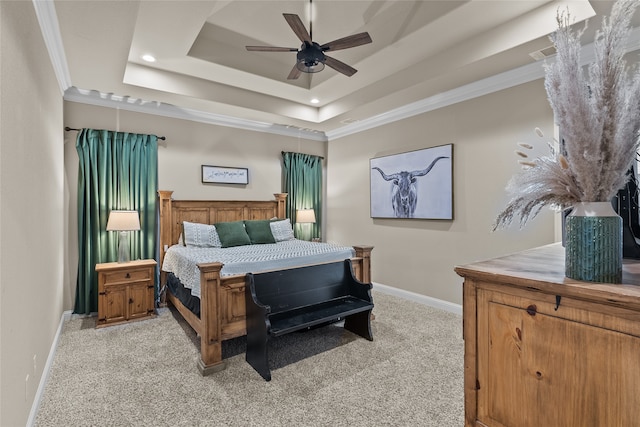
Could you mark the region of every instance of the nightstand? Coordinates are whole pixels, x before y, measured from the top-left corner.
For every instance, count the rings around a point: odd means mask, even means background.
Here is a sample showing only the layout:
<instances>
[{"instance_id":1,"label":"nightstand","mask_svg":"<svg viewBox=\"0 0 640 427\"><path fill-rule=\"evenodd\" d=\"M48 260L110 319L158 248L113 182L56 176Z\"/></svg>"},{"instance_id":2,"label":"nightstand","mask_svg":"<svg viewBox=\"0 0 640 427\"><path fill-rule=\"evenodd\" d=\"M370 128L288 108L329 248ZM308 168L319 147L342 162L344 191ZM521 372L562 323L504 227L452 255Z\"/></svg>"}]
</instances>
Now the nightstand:
<instances>
[{"instance_id":1,"label":"nightstand","mask_svg":"<svg viewBox=\"0 0 640 427\"><path fill-rule=\"evenodd\" d=\"M148 258L148 260L139 260L123 263L114 262L97 264L95 268L98 275L98 318L95 327L102 327L137 320L147 319L155 316L154 286L156 261Z\"/></svg>"}]
</instances>

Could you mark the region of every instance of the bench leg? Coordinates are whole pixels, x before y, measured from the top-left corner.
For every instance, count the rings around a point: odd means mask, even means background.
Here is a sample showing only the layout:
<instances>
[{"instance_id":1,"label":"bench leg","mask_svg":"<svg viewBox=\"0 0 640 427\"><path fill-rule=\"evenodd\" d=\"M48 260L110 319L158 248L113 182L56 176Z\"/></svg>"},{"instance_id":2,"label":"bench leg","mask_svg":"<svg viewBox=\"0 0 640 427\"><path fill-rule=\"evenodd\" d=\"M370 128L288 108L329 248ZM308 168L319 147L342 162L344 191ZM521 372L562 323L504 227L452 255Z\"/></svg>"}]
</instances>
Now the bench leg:
<instances>
[{"instance_id":1,"label":"bench leg","mask_svg":"<svg viewBox=\"0 0 640 427\"><path fill-rule=\"evenodd\" d=\"M271 376L268 361L268 348L267 350L268 339L268 335L252 334L247 333L247 340L246 361L267 381L271 381Z\"/></svg>"},{"instance_id":2,"label":"bench leg","mask_svg":"<svg viewBox=\"0 0 640 427\"><path fill-rule=\"evenodd\" d=\"M363 312L354 314L345 318L344 328L348 330L367 339L372 342L373 338L370 324L371 314L371 310Z\"/></svg>"}]
</instances>

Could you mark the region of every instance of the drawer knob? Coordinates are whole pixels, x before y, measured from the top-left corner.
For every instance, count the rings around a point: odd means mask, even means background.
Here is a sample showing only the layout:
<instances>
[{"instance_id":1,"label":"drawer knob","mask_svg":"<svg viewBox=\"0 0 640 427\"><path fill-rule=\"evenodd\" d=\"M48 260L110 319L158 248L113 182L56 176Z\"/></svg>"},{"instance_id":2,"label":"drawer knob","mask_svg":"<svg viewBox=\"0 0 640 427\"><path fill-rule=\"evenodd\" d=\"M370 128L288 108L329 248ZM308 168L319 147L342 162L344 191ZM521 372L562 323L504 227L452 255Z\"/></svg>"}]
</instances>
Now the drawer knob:
<instances>
[{"instance_id":1,"label":"drawer knob","mask_svg":"<svg viewBox=\"0 0 640 427\"><path fill-rule=\"evenodd\" d=\"M131 278L130 273L126 273L125 278L130 278L130 276Z\"/></svg>"}]
</instances>

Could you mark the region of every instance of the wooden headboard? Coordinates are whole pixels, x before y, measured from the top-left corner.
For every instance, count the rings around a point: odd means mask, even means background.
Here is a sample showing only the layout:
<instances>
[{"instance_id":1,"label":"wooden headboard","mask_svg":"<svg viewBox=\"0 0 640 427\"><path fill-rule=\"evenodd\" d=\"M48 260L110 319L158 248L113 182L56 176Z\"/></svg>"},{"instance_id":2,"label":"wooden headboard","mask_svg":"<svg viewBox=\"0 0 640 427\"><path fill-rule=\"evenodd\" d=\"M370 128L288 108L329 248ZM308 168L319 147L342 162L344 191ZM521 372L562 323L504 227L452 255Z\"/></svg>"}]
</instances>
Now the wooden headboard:
<instances>
[{"instance_id":1,"label":"wooden headboard","mask_svg":"<svg viewBox=\"0 0 640 427\"><path fill-rule=\"evenodd\" d=\"M275 199L270 201L232 201L182 200L173 200L171 196L174 191L163 191L159 192L160 220L159 263L161 267L165 251L170 246L177 243L182 229L181 225L183 221L208 224L213 224L220 222L261 219L286 218L285 207L287 193L274 193Z\"/></svg>"}]
</instances>

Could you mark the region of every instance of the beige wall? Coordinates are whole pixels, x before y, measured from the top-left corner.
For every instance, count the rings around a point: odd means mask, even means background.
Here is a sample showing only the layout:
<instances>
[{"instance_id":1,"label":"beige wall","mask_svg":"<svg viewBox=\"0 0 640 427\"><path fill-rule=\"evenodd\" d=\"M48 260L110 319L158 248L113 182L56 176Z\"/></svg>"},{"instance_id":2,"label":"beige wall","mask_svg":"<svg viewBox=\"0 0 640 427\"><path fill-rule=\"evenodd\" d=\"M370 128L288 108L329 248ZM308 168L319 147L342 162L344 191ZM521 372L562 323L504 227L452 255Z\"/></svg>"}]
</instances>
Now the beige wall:
<instances>
[{"instance_id":1,"label":"beige wall","mask_svg":"<svg viewBox=\"0 0 640 427\"><path fill-rule=\"evenodd\" d=\"M166 137L166 141L159 141L159 190L174 190L173 197L179 199L262 200L273 199L273 194L282 191L281 151L302 152L325 157L326 143L278 135L207 124L71 102L64 102L64 125L73 128L94 128L153 134ZM78 159L75 149L76 132L72 131L65 134L65 168L69 184L69 265L73 267L65 294L65 301L74 301L77 260L77 215L76 211ZM202 164L249 168L249 184L245 186L229 184L201 184L201 168Z\"/></svg>"},{"instance_id":2,"label":"beige wall","mask_svg":"<svg viewBox=\"0 0 640 427\"><path fill-rule=\"evenodd\" d=\"M523 230L514 227L506 231L491 232L492 221L507 200L504 188L508 180L519 169L514 153L517 142L529 142L537 145L536 154L547 154L545 142L534 134L534 127L539 127L548 135L553 135L553 116L547 101L542 81L527 84L332 141L328 145L327 209L328 239L373 245L372 278L375 282L451 302L462 304L461 280L453 271L454 266L552 242L554 238L553 212L545 210ZM445 144L454 143L454 221L384 219L371 219L369 209L369 160L375 157Z\"/></svg>"},{"instance_id":3,"label":"beige wall","mask_svg":"<svg viewBox=\"0 0 640 427\"><path fill-rule=\"evenodd\" d=\"M376 246L373 253L373 281L450 302L461 304L461 280L453 271L454 266L552 242L554 238L554 215L546 209L522 231L515 227L505 231L491 232L492 222L507 198L504 188L508 180L519 168L514 153L517 142L529 142L537 147L535 154L546 154L546 142L535 135L534 128L540 126L548 136L553 134L552 116L541 80L329 142L326 154L325 143L162 117L65 101L65 125L76 128L91 127L165 135L168 139L159 147L159 175L160 189L174 190L174 197L182 199L264 199L281 189L281 151L300 151L327 157L326 240L347 244L368 244ZM369 158L450 143L454 143L454 221L371 219L369 211ZM68 285L65 289L65 303L74 299L77 256L75 205L77 174L76 131L65 134L65 167L69 184L69 250L68 263L72 268ZM219 185L203 185L200 181L201 164L248 167L250 171L249 186Z\"/></svg>"},{"instance_id":4,"label":"beige wall","mask_svg":"<svg viewBox=\"0 0 640 427\"><path fill-rule=\"evenodd\" d=\"M63 210L64 183L62 143L63 111L62 96L45 47L32 2L28 1L0 1L0 360L0 426L18 426L26 424L45 364L63 312L63 237L64 233Z\"/></svg>"}]
</instances>

